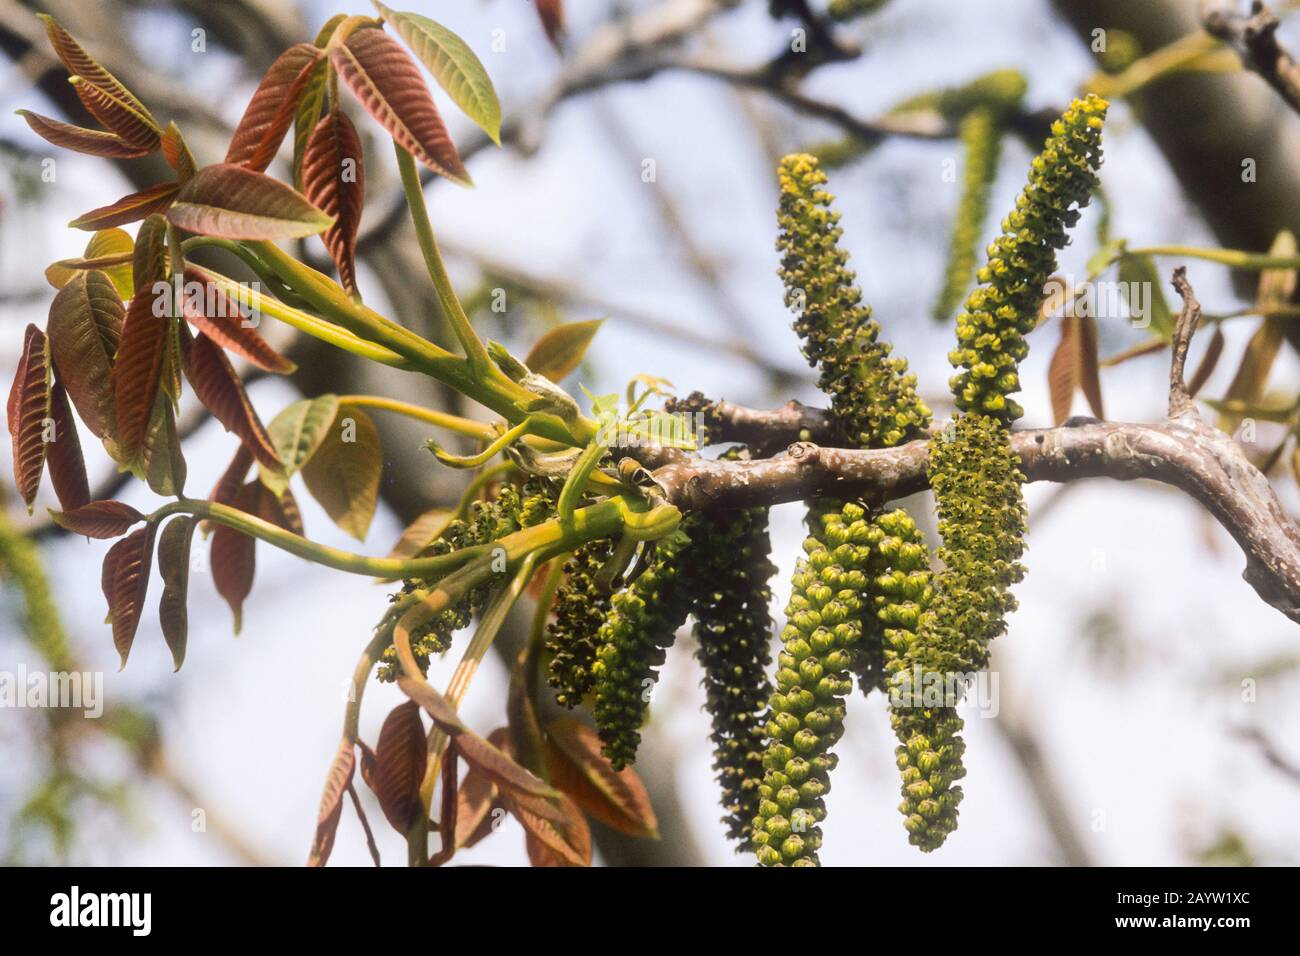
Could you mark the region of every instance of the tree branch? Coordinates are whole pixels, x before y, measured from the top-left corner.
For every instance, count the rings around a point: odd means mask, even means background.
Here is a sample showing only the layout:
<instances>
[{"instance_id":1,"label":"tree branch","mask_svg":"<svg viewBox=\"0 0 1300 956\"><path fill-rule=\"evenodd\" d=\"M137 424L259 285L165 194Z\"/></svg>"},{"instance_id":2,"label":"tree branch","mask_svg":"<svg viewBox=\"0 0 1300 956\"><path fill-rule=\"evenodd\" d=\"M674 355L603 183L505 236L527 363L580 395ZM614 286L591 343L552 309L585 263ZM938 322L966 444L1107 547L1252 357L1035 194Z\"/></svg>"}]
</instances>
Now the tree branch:
<instances>
[{"instance_id":1,"label":"tree branch","mask_svg":"<svg viewBox=\"0 0 1300 956\"><path fill-rule=\"evenodd\" d=\"M1293 110L1300 113L1300 65L1277 41L1276 32L1280 24L1278 17L1260 0L1253 0L1250 15L1245 15L1233 4L1221 2L1209 2L1203 5L1201 20L1206 32L1230 44L1241 57L1245 66L1259 75L1282 97Z\"/></svg>"},{"instance_id":2,"label":"tree branch","mask_svg":"<svg viewBox=\"0 0 1300 956\"><path fill-rule=\"evenodd\" d=\"M1193 417L1185 416L1158 424L1105 423L1086 419L1058 428L1013 432L1011 445L1020 458L1027 480L1063 482L1098 477L1120 480L1147 479L1175 486L1202 504L1232 536L1247 557L1244 577L1266 602L1300 624L1300 533L1267 481L1232 438ZM859 496L882 503L927 489L928 442L919 440L895 448L863 450L824 447L808 442L796 442L780 457L749 461L714 461L694 459L672 463L655 470L653 476L671 502L687 509L749 507L827 496Z\"/></svg>"}]
</instances>

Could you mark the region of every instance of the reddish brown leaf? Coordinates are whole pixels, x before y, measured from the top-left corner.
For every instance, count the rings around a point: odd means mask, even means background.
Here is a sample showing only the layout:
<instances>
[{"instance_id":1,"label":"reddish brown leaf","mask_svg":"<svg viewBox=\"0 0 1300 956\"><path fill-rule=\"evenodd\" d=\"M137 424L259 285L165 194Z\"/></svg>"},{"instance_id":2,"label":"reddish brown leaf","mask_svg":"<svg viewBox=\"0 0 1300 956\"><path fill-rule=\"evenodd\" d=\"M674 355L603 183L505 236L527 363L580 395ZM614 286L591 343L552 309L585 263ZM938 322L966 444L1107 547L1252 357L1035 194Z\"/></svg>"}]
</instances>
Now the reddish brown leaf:
<instances>
[{"instance_id":1,"label":"reddish brown leaf","mask_svg":"<svg viewBox=\"0 0 1300 956\"><path fill-rule=\"evenodd\" d=\"M63 508L69 510L80 508L90 502L90 491L84 458L68 398L61 381L56 378L51 393L50 410L53 432L46 448L47 464L54 489Z\"/></svg>"},{"instance_id":2,"label":"reddish brown leaf","mask_svg":"<svg viewBox=\"0 0 1300 956\"><path fill-rule=\"evenodd\" d=\"M223 504L233 504L237 499L249 469L253 463L253 456L245 446L241 443L237 449L231 462L214 487L209 499L211 501Z\"/></svg>"},{"instance_id":3,"label":"reddish brown leaf","mask_svg":"<svg viewBox=\"0 0 1300 956\"><path fill-rule=\"evenodd\" d=\"M124 462L130 463L139 459L144 449L146 434L150 426L163 369L168 323L166 307L170 292L155 294L152 290L139 289L128 307L111 375L118 450Z\"/></svg>"},{"instance_id":4,"label":"reddish brown leaf","mask_svg":"<svg viewBox=\"0 0 1300 956\"><path fill-rule=\"evenodd\" d=\"M110 73L86 53L73 37L52 17L42 14L37 14L44 24L52 47L70 74L79 76L124 102L157 126L146 107Z\"/></svg>"},{"instance_id":5,"label":"reddish brown leaf","mask_svg":"<svg viewBox=\"0 0 1300 956\"><path fill-rule=\"evenodd\" d=\"M7 410L8 427L12 438L12 454L15 483L30 513L39 487L46 454L47 425L50 419L50 400L52 381L47 337L34 325L29 323L8 401Z\"/></svg>"},{"instance_id":6,"label":"reddish brown leaf","mask_svg":"<svg viewBox=\"0 0 1300 956\"><path fill-rule=\"evenodd\" d=\"M333 220L290 187L264 174L234 164L219 164L202 168L182 188L167 212L168 220L176 226L199 234L239 240L272 240L298 238L316 234L330 226Z\"/></svg>"},{"instance_id":7,"label":"reddish brown leaf","mask_svg":"<svg viewBox=\"0 0 1300 956\"><path fill-rule=\"evenodd\" d=\"M62 289L78 272L90 270L104 270L119 274L132 263L132 252L120 252L91 258L85 257L77 257L55 261L45 268L45 277L54 289Z\"/></svg>"},{"instance_id":8,"label":"reddish brown leaf","mask_svg":"<svg viewBox=\"0 0 1300 956\"><path fill-rule=\"evenodd\" d=\"M410 698L420 704L438 726L448 734L461 757L470 765L489 777L500 787L535 796L552 797L557 793L543 781L517 763L503 751L467 728L444 697L426 682L416 682L404 676L398 676L397 682L400 689Z\"/></svg>"},{"instance_id":9,"label":"reddish brown leaf","mask_svg":"<svg viewBox=\"0 0 1300 956\"><path fill-rule=\"evenodd\" d=\"M275 60L260 82L234 133L224 163L244 166L258 172L264 171L274 157L294 117L298 105L316 65L324 57L324 52L312 44L303 42L290 47Z\"/></svg>"},{"instance_id":10,"label":"reddish brown leaf","mask_svg":"<svg viewBox=\"0 0 1300 956\"><path fill-rule=\"evenodd\" d=\"M336 219L334 223L321 237L337 267L341 283L350 291L356 291L355 252L356 239L364 203L365 185L362 144L355 128L346 114L336 107L316 125L307 142L302 169L303 193L315 205Z\"/></svg>"},{"instance_id":11,"label":"reddish brown leaf","mask_svg":"<svg viewBox=\"0 0 1300 956\"><path fill-rule=\"evenodd\" d=\"M161 391L156 395L153 409L140 454L138 470L153 491L165 497L179 496L183 494L187 471L187 466L182 452L180 437L175 424L175 415L171 400L165 392Z\"/></svg>"},{"instance_id":12,"label":"reddish brown leaf","mask_svg":"<svg viewBox=\"0 0 1300 956\"><path fill-rule=\"evenodd\" d=\"M547 725L548 736L547 763L552 784L570 796L584 810L596 819L619 831L633 836L657 838L657 821L646 790L638 775L630 767L616 773L602 753L599 738L594 730L574 719L561 717Z\"/></svg>"},{"instance_id":13,"label":"reddish brown leaf","mask_svg":"<svg viewBox=\"0 0 1300 956\"><path fill-rule=\"evenodd\" d=\"M47 328L52 359L82 420L97 437L104 438L110 436L113 426L113 386L110 369L119 344L125 310L111 279L101 271L79 272L59 291L50 307Z\"/></svg>"},{"instance_id":14,"label":"reddish brown leaf","mask_svg":"<svg viewBox=\"0 0 1300 956\"><path fill-rule=\"evenodd\" d=\"M441 809L438 821L441 843L440 849L429 862L431 866L440 866L452 857L457 849L456 838L458 827L459 796L458 759L455 750L449 748L444 755L441 767Z\"/></svg>"},{"instance_id":15,"label":"reddish brown leaf","mask_svg":"<svg viewBox=\"0 0 1300 956\"><path fill-rule=\"evenodd\" d=\"M1190 396L1195 397L1203 387L1216 368L1225 346L1225 339L1220 325L1216 325L1208 347L1187 387Z\"/></svg>"},{"instance_id":16,"label":"reddish brown leaf","mask_svg":"<svg viewBox=\"0 0 1300 956\"><path fill-rule=\"evenodd\" d=\"M93 231L126 224L140 220L156 212L163 212L171 205L180 189L180 184L172 182L157 184L124 197L111 205L91 210L69 223L70 227Z\"/></svg>"},{"instance_id":17,"label":"reddish brown leaf","mask_svg":"<svg viewBox=\"0 0 1300 956\"><path fill-rule=\"evenodd\" d=\"M249 322L249 314L242 305L217 286L208 282L205 275L188 267L185 271L185 295L182 301L183 312L189 322L223 348L245 359L257 367L276 374L290 374L296 370L297 366L270 346Z\"/></svg>"},{"instance_id":18,"label":"reddish brown leaf","mask_svg":"<svg viewBox=\"0 0 1300 956\"><path fill-rule=\"evenodd\" d=\"M174 670L179 671L185 657L188 628L187 599L191 544L196 523L192 516L177 516L166 525L159 536L158 549L158 566L165 588L159 604L159 617L165 641L173 656Z\"/></svg>"},{"instance_id":19,"label":"reddish brown leaf","mask_svg":"<svg viewBox=\"0 0 1300 956\"><path fill-rule=\"evenodd\" d=\"M144 520L146 516L131 506L116 500L93 501L79 508L63 512L51 512L52 519L60 526L73 533L99 539L109 539L119 537L135 524Z\"/></svg>"},{"instance_id":20,"label":"reddish brown leaf","mask_svg":"<svg viewBox=\"0 0 1300 956\"><path fill-rule=\"evenodd\" d=\"M352 743L345 739L341 743L329 770L318 814L318 821L307 865L313 867L321 867L325 865L331 853L342 809L342 800L351 784L355 768L355 751Z\"/></svg>"},{"instance_id":21,"label":"reddish brown leaf","mask_svg":"<svg viewBox=\"0 0 1300 956\"><path fill-rule=\"evenodd\" d=\"M1090 315L1080 316L1078 347L1076 355L1079 385L1095 417L1105 419L1104 408L1099 377L1099 362L1097 332L1094 318Z\"/></svg>"},{"instance_id":22,"label":"reddish brown leaf","mask_svg":"<svg viewBox=\"0 0 1300 956\"><path fill-rule=\"evenodd\" d=\"M287 489L278 497L262 482L262 491L259 501L258 516L290 532L301 536L304 532L301 512L292 491Z\"/></svg>"},{"instance_id":23,"label":"reddish brown leaf","mask_svg":"<svg viewBox=\"0 0 1300 956\"><path fill-rule=\"evenodd\" d=\"M197 164L181 132L174 122L171 122L163 133L161 139L161 146L164 158L170 167L177 172L179 180L182 184L190 179L197 171Z\"/></svg>"},{"instance_id":24,"label":"reddish brown leaf","mask_svg":"<svg viewBox=\"0 0 1300 956\"><path fill-rule=\"evenodd\" d=\"M154 525L147 525L114 544L105 557L102 570L101 587L108 603L114 643L124 668L137 630L147 591L154 539Z\"/></svg>"},{"instance_id":25,"label":"reddish brown leaf","mask_svg":"<svg viewBox=\"0 0 1300 956\"><path fill-rule=\"evenodd\" d=\"M560 49L565 27L565 14L563 0L536 0L536 6L539 17L548 39L556 49Z\"/></svg>"},{"instance_id":26,"label":"reddish brown leaf","mask_svg":"<svg viewBox=\"0 0 1300 956\"><path fill-rule=\"evenodd\" d=\"M398 43L381 30L367 29L355 32L344 43L333 48L330 55L336 71L366 109L388 132L397 143L434 171L463 184L470 185L470 179L415 62Z\"/></svg>"},{"instance_id":27,"label":"reddish brown leaf","mask_svg":"<svg viewBox=\"0 0 1300 956\"><path fill-rule=\"evenodd\" d=\"M1078 335L1078 318L1074 316L1064 316L1061 321L1061 338L1049 362L1048 381L1054 424L1059 425L1068 418L1077 384L1076 369L1074 361L1075 341Z\"/></svg>"},{"instance_id":28,"label":"reddish brown leaf","mask_svg":"<svg viewBox=\"0 0 1300 956\"><path fill-rule=\"evenodd\" d=\"M407 701L393 709L384 722L375 750L374 789L385 817L398 833L405 834L423 812L419 791L427 763L427 749L424 726L420 717L420 706L414 701Z\"/></svg>"},{"instance_id":29,"label":"reddish brown leaf","mask_svg":"<svg viewBox=\"0 0 1300 956\"><path fill-rule=\"evenodd\" d=\"M242 626L242 606L251 591L255 575L255 538L218 523L212 536L210 551L210 566L217 591L230 606L234 620L234 632L238 635ZM255 478L242 487L234 503L239 510L255 514L258 510L260 497L259 482Z\"/></svg>"},{"instance_id":30,"label":"reddish brown leaf","mask_svg":"<svg viewBox=\"0 0 1300 956\"><path fill-rule=\"evenodd\" d=\"M155 284L168 280L168 256L166 247L167 221L163 214L155 213L148 216L141 224L138 230L133 250L133 287L136 292L146 292L154 289Z\"/></svg>"},{"instance_id":31,"label":"reddish brown leaf","mask_svg":"<svg viewBox=\"0 0 1300 956\"><path fill-rule=\"evenodd\" d=\"M591 837L589 829L580 811L572 800L562 794L550 799L534 796L505 788L501 795L503 805L522 825L527 835L526 845L531 864L535 866L589 866L591 861Z\"/></svg>"},{"instance_id":32,"label":"reddish brown leaf","mask_svg":"<svg viewBox=\"0 0 1300 956\"><path fill-rule=\"evenodd\" d=\"M185 371L197 397L227 431L236 434L261 464L277 469L281 466L270 438L252 406L242 383L230 362L218 345L202 333L194 340Z\"/></svg>"},{"instance_id":33,"label":"reddish brown leaf","mask_svg":"<svg viewBox=\"0 0 1300 956\"><path fill-rule=\"evenodd\" d=\"M357 744L360 754L359 762L362 779L372 792L377 792L376 773L377 759L374 752L365 741L358 739Z\"/></svg>"},{"instance_id":34,"label":"reddish brown leaf","mask_svg":"<svg viewBox=\"0 0 1300 956\"><path fill-rule=\"evenodd\" d=\"M51 144L83 153L103 157L120 159L141 157L151 152L150 148L133 145L115 134L72 125L26 110L17 110L18 114L22 116L32 130Z\"/></svg>"},{"instance_id":35,"label":"reddish brown leaf","mask_svg":"<svg viewBox=\"0 0 1300 956\"><path fill-rule=\"evenodd\" d=\"M70 80L83 104L92 115L105 127L131 145L153 151L160 145L160 129L125 101L82 77L73 75Z\"/></svg>"},{"instance_id":36,"label":"reddish brown leaf","mask_svg":"<svg viewBox=\"0 0 1300 956\"><path fill-rule=\"evenodd\" d=\"M504 811L502 807L499 813L497 803L498 790L489 777L471 768L459 785L455 840L457 849L471 847L495 830Z\"/></svg>"},{"instance_id":37,"label":"reddish brown leaf","mask_svg":"<svg viewBox=\"0 0 1300 956\"><path fill-rule=\"evenodd\" d=\"M404 559L414 557L421 552L440 536L455 517L455 511L445 508L434 508L424 513L407 527L387 557Z\"/></svg>"}]
</instances>

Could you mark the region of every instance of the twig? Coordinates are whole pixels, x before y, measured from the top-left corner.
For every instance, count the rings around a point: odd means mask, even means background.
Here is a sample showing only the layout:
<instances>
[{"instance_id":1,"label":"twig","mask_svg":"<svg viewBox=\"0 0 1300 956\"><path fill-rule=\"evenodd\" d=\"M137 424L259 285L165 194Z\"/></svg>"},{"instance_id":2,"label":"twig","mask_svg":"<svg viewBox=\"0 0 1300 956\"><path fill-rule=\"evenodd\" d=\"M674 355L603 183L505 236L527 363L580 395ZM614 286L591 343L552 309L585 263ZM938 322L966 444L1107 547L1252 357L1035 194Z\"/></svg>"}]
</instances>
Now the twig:
<instances>
[{"instance_id":1,"label":"twig","mask_svg":"<svg viewBox=\"0 0 1300 956\"><path fill-rule=\"evenodd\" d=\"M1212 35L1232 45L1241 56L1245 66L1260 75L1296 112L1300 112L1300 65L1278 42L1276 34L1280 21L1262 0L1253 0L1248 16L1241 13L1237 6L1217 0L1203 5L1201 19L1204 29Z\"/></svg>"},{"instance_id":2,"label":"twig","mask_svg":"<svg viewBox=\"0 0 1300 956\"><path fill-rule=\"evenodd\" d=\"M1191 339L1199 323L1201 308L1186 277L1186 267L1180 266L1174 270L1172 284L1182 299L1184 304L1176 325L1172 351L1169 393L1169 417L1175 419L1188 415L1197 416L1195 406L1184 379L1185 366Z\"/></svg>"}]
</instances>

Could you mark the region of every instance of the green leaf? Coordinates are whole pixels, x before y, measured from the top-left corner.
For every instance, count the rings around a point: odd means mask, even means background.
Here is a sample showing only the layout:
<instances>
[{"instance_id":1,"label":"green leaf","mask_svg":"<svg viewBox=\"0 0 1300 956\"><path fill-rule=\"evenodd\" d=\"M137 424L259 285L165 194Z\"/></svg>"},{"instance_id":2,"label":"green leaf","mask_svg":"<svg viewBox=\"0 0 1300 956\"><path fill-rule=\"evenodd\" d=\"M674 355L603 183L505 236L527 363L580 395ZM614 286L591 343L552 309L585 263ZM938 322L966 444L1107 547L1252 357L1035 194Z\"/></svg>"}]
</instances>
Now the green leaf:
<instances>
[{"instance_id":1,"label":"green leaf","mask_svg":"<svg viewBox=\"0 0 1300 956\"><path fill-rule=\"evenodd\" d=\"M376 0L374 5L463 112L486 132L496 144L500 145L501 108L494 87L483 64L464 40L443 25L416 13L394 11Z\"/></svg>"},{"instance_id":2,"label":"green leaf","mask_svg":"<svg viewBox=\"0 0 1300 956\"><path fill-rule=\"evenodd\" d=\"M604 320L600 319L563 324L549 330L536 342L523 363L534 373L543 375L557 383L577 368L591 342Z\"/></svg>"},{"instance_id":3,"label":"green leaf","mask_svg":"<svg viewBox=\"0 0 1300 956\"><path fill-rule=\"evenodd\" d=\"M302 467L303 477L310 492L340 528L359 540L364 540L376 510L383 459L379 435L371 419L358 406L338 404L335 417L329 428L323 431L315 451Z\"/></svg>"},{"instance_id":4,"label":"green leaf","mask_svg":"<svg viewBox=\"0 0 1300 956\"><path fill-rule=\"evenodd\" d=\"M1121 293L1129 307L1132 320L1136 323L1146 321L1151 332L1167 342L1172 340L1175 322L1164 293L1158 270L1152 257L1124 254L1120 256L1118 273L1121 284ZM1135 287L1142 287L1136 301L1132 293Z\"/></svg>"},{"instance_id":5,"label":"green leaf","mask_svg":"<svg viewBox=\"0 0 1300 956\"><path fill-rule=\"evenodd\" d=\"M326 436L339 408L339 401L337 395L328 394L312 399L302 399L285 408L269 425L268 431L284 470L277 472L263 468L259 469L260 481L279 496L288 488L290 478L310 460Z\"/></svg>"},{"instance_id":6,"label":"green leaf","mask_svg":"<svg viewBox=\"0 0 1300 956\"><path fill-rule=\"evenodd\" d=\"M174 225L192 232L229 239L254 240L273 240L305 237L319 233L331 225L335 219L313 205L291 188L264 174L231 164L217 164L202 168L184 186L167 212L168 220Z\"/></svg>"}]
</instances>

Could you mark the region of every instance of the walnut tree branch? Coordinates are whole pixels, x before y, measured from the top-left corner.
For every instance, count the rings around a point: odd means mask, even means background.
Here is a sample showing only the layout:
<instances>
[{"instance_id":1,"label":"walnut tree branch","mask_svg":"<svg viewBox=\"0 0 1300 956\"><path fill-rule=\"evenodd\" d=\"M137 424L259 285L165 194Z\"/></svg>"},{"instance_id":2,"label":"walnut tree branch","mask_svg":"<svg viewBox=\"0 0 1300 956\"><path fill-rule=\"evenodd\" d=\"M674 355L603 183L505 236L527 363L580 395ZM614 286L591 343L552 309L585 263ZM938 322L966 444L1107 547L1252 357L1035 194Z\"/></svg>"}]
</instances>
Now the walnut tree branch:
<instances>
[{"instance_id":1,"label":"walnut tree branch","mask_svg":"<svg viewBox=\"0 0 1300 956\"><path fill-rule=\"evenodd\" d=\"M1300 113L1300 65L1278 41L1275 34L1281 22L1262 0L1253 0L1249 15L1243 14L1237 4L1216 0L1204 4L1201 15L1202 24L1206 32L1230 44L1240 55L1245 66L1259 75L1282 97L1293 110Z\"/></svg>"}]
</instances>

